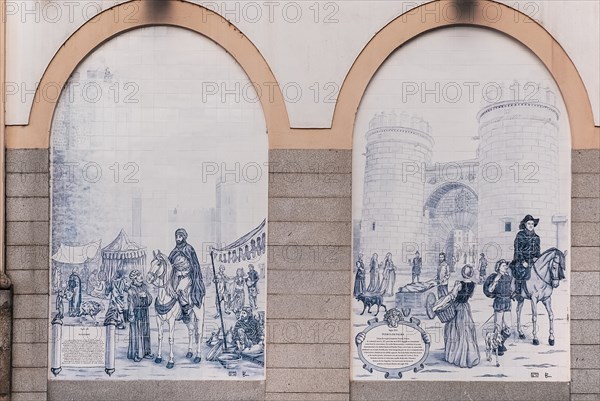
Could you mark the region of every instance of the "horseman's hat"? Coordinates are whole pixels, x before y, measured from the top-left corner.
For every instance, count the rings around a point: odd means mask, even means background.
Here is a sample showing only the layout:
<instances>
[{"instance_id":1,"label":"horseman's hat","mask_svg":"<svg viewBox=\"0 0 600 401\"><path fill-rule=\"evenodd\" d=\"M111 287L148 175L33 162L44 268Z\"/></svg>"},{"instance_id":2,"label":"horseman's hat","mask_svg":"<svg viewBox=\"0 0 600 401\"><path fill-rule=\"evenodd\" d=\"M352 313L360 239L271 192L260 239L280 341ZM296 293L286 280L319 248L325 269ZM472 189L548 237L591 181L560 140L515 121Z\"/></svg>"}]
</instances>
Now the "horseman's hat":
<instances>
[{"instance_id":1,"label":"horseman's hat","mask_svg":"<svg viewBox=\"0 0 600 401\"><path fill-rule=\"evenodd\" d=\"M535 228L538 224L540 219L539 218L537 219L533 217L534 216L527 214L520 223L519 228L520 229L525 229L525 226L528 221L532 221L534 222L534 226Z\"/></svg>"}]
</instances>

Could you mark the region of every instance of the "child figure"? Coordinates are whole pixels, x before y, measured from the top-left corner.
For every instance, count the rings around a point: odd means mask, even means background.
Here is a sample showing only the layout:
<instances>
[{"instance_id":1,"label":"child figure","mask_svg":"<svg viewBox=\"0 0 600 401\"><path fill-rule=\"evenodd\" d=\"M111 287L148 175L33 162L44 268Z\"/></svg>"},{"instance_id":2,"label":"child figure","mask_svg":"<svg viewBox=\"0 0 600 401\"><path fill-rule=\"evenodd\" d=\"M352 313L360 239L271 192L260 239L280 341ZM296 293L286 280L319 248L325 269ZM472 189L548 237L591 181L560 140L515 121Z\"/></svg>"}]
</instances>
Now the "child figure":
<instances>
[{"instance_id":1,"label":"child figure","mask_svg":"<svg viewBox=\"0 0 600 401\"><path fill-rule=\"evenodd\" d=\"M495 273L489 276L486 280L484 287L486 295L494 298L493 306L494 310L494 333L502 333L508 327L506 324L506 313L511 311L511 297L514 291L514 281L512 277L509 273L509 264L505 259L501 259L496 262L495 269ZM498 349L498 355L501 356L507 351L503 340Z\"/></svg>"}]
</instances>

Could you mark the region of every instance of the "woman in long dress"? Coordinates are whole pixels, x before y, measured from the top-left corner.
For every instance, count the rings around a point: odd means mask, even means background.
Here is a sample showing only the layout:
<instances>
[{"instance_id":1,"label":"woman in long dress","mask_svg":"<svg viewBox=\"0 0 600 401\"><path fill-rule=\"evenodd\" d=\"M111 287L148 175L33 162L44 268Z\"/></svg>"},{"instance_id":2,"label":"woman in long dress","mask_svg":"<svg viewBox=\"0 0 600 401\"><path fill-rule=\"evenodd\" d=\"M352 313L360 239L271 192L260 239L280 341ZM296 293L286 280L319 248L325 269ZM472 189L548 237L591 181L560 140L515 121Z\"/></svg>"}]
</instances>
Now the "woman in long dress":
<instances>
[{"instance_id":1,"label":"woman in long dress","mask_svg":"<svg viewBox=\"0 0 600 401\"><path fill-rule=\"evenodd\" d=\"M383 265L383 276L382 280L380 284L380 288L379 292L385 296L390 296L394 294L394 289L396 277L395 268L394 264L392 260L392 255L389 251L386 255Z\"/></svg>"},{"instance_id":2,"label":"woman in long dress","mask_svg":"<svg viewBox=\"0 0 600 401\"><path fill-rule=\"evenodd\" d=\"M378 272L378 257L377 253L373 253L370 262L370 270L369 272L370 276L370 280L369 285L366 292L376 293L379 289L380 283Z\"/></svg>"},{"instance_id":3,"label":"woman in long dress","mask_svg":"<svg viewBox=\"0 0 600 401\"><path fill-rule=\"evenodd\" d=\"M236 275L233 280L234 289L232 295L230 299L230 307L229 309L235 313L237 313L241 310L244 305L245 301L245 291L244 293L245 278L243 268L238 268L236 271Z\"/></svg>"},{"instance_id":4,"label":"woman in long dress","mask_svg":"<svg viewBox=\"0 0 600 401\"><path fill-rule=\"evenodd\" d=\"M354 298L356 298L361 294L365 293L365 278L366 274L363 259L362 261L363 256L361 252L356 263L356 267L357 269L355 277L354 287L353 294Z\"/></svg>"},{"instance_id":5,"label":"woman in long dress","mask_svg":"<svg viewBox=\"0 0 600 401\"><path fill-rule=\"evenodd\" d=\"M455 318L446 323L444 330L445 354L445 360L450 363L463 368L470 368L477 365L480 360L480 354L477 342L476 328L473 320L470 306L468 301L472 296L475 288L475 284L472 280L474 273L473 267L469 265L465 265L462 270L463 281L457 281L449 296L453 301L456 312Z\"/></svg>"}]
</instances>

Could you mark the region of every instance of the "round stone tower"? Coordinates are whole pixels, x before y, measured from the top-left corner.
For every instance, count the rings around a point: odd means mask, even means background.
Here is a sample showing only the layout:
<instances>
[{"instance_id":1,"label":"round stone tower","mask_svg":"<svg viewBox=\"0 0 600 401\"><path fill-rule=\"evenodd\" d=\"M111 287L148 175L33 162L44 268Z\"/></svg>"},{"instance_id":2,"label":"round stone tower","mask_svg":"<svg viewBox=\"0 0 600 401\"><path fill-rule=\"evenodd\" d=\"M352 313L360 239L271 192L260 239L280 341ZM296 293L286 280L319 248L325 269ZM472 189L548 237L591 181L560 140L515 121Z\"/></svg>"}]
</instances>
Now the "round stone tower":
<instances>
[{"instance_id":1,"label":"round stone tower","mask_svg":"<svg viewBox=\"0 0 600 401\"><path fill-rule=\"evenodd\" d=\"M397 115L393 112L377 114L370 122L367 137L362 216L360 227L360 252L364 252L364 261L367 266L373 252L378 253L380 262L384 260L386 252L392 252L394 262L399 265L414 256L415 250L420 249L425 242L426 225L424 221L423 210L425 191L425 174L426 164L430 162L433 144L430 125L419 118L406 115Z\"/></svg>"},{"instance_id":2,"label":"round stone tower","mask_svg":"<svg viewBox=\"0 0 600 401\"><path fill-rule=\"evenodd\" d=\"M486 253L486 257L492 261L502 258L512 260L514 252L514 241L521 219L529 213L540 220L535 230L540 237L542 250L556 245L556 228L551 217L559 212L559 199L558 126L559 112L555 106L555 95L550 89L538 87L535 93L527 96L527 100L503 98L482 108L478 114L480 144L478 148L479 169L478 182L479 201L478 224L479 251ZM515 91L505 91L507 95Z\"/></svg>"}]
</instances>

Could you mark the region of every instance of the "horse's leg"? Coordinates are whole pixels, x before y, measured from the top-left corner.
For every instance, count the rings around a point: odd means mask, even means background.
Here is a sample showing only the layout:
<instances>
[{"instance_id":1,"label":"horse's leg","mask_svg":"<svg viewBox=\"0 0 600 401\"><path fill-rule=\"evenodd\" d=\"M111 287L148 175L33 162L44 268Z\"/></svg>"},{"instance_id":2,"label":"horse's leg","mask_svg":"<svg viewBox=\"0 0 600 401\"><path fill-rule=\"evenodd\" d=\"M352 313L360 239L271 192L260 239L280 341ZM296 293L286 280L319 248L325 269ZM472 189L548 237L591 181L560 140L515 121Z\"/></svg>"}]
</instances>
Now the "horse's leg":
<instances>
[{"instance_id":1,"label":"horse's leg","mask_svg":"<svg viewBox=\"0 0 600 401\"><path fill-rule=\"evenodd\" d=\"M169 360L167 364L167 368L169 369L173 368L174 364L174 354L173 350L174 344L175 319L175 318L174 314L172 317L171 315L168 322L169 326L169 348L170 346L169 355Z\"/></svg>"},{"instance_id":2,"label":"horse's leg","mask_svg":"<svg viewBox=\"0 0 600 401\"><path fill-rule=\"evenodd\" d=\"M549 297L542 301L547 311L549 320L549 337L548 341L549 345L554 346L555 342L554 333L553 321L554 317L551 305L551 298Z\"/></svg>"},{"instance_id":3,"label":"horse's leg","mask_svg":"<svg viewBox=\"0 0 600 401\"><path fill-rule=\"evenodd\" d=\"M517 328L519 339L525 339L526 337L522 330L521 325L521 317L522 309L524 304L524 300L522 298L517 304L516 310L517 320Z\"/></svg>"},{"instance_id":4,"label":"horse's leg","mask_svg":"<svg viewBox=\"0 0 600 401\"><path fill-rule=\"evenodd\" d=\"M190 320L186 325L186 326L188 330L188 350L186 354L186 358L192 358L193 356L193 351L192 353L193 348L194 330L194 324L195 316L192 309L191 311L190 309Z\"/></svg>"},{"instance_id":5,"label":"horse's leg","mask_svg":"<svg viewBox=\"0 0 600 401\"><path fill-rule=\"evenodd\" d=\"M193 361L195 363L199 363L201 360L201 339L202 341L200 330L200 326L203 324L203 315L196 315L195 322L194 330L195 340L196 349L195 354ZM204 303L201 308L197 313L199 314L204 311ZM202 316L200 319L198 316Z\"/></svg>"},{"instance_id":6,"label":"horse's leg","mask_svg":"<svg viewBox=\"0 0 600 401\"><path fill-rule=\"evenodd\" d=\"M155 363L160 364L162 361L162 354L163 336L163 332L164 320L161 319L160 315L157 315L158 337L158 345L157 356L155 360Z\"/></svg>"},{"instance_id":7,"label":"horse's leg","mask_svg":"<svg viewBox=\"0 0 600 401\"><path fill-rule=\"evenodd\" d=\"M532 319L532 323L533 327L532 326L533 344L535 345L539 345L539 341L537 335L537 303L538 299L533 296L531 298Z\"/></svg>"}]
</instances>

